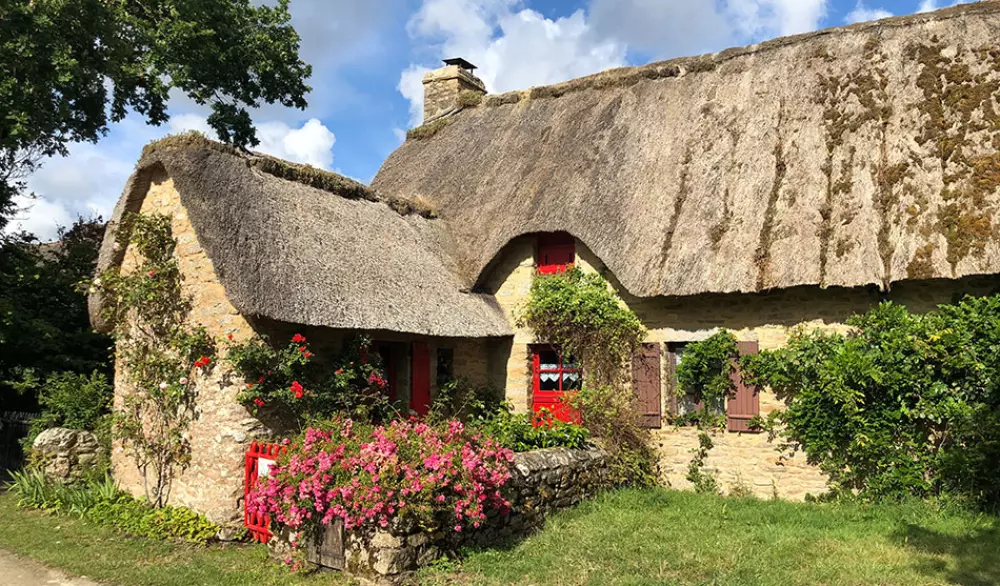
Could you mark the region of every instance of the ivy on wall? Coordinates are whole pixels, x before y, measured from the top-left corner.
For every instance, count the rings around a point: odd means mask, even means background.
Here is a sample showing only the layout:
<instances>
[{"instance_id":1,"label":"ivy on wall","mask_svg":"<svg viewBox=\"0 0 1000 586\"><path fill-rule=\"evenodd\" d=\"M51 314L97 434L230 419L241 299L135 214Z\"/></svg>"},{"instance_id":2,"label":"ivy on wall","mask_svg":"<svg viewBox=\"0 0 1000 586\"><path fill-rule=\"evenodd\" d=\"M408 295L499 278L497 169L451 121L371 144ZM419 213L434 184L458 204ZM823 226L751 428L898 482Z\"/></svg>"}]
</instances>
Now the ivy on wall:
<instances>
[{"instance_id":1,"label":"ivy on wall","mask_svg":"<svg viewBox=\"0 0 1000 586\"><path fill-rule=\"evenodd\" d=\"M700 399L701 407L695 412L684 417L683 423L696 423L702 427L724 427L726 420L726 401L736 390L732 375L739 356L737 338L729 331L724 329L704 340L688 344L684 348L683 360L677 365L676 374L680 392L690 394Z\"/></svg>"},{"instance_id":2,"label":"ivy on wall","mask_svg":"<svg viewBox=\"0 0 1000 586\"><path fill-rule=\"evenodd\" d=\"M104 317L112 324L120 372L129 388L114 412L113 434L133 461L143 481L146 499L155 507L164 507L169 499L172 479L177 469L183 469L190 463L190 449L186 433L195 416L194 405L196 382L213 368L215 352L213 341L203 327L189 326L190 300L181 293L182 276L174 256L176 243L172 235L171 218L161 215L132 214L124 218L117 233L116 246L134 256L135 265L125 272L118 266L105 271L89 285L104 296Z\"/></svg>"},{"instance_id":3,"label":"ivy on wall","mask_svg":"<svg viewBox=\"0 0 1000 586\"><path fill-rule=\"evenodd\" d=\"M592 384L619 386L623 381L626 366L645 337L646 330L634 313L628 309L600 275L586 272L574 267L563 273L536 276L532 284L529 298L517 319L517 327L527 327L534 331L539 340L557 345L564 354L575 356L580 362L587 380Z\"/></svg>"}]
</instances>

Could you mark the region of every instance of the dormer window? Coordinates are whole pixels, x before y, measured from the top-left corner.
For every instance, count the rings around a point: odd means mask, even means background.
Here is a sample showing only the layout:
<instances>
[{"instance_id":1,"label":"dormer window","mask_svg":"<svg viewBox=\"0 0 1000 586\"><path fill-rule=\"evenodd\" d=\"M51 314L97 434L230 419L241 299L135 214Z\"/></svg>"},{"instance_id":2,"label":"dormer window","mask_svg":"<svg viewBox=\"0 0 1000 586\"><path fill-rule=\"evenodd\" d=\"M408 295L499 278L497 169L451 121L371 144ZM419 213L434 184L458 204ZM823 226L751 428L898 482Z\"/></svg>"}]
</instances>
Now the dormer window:
<instances>
[{"instance_id":1,"label":"dormer window","mask_svg":"<svg viewBox=\"0 0 1000 586\"><path fill-rule=\"evenodd\" d=\"M536 258L538 274L554 274L566 272L569 267L575 262L575 240L571 235L564 233L557 233L539 236Z\"/></svg>"}]
</instances>

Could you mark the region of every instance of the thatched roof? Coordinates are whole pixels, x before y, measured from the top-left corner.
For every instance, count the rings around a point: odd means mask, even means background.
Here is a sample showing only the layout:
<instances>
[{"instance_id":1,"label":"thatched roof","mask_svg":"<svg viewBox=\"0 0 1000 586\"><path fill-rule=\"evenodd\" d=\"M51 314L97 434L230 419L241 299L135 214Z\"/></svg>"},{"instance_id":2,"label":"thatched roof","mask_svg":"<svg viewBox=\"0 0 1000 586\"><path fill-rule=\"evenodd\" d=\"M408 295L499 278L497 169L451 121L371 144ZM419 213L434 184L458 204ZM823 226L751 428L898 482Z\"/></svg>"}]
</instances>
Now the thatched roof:
<instances>
[{"instance_id":1,"label":"thatched roof","mask_svg":"<svg viewBox=\"0 0 1000 586\"><path fill-rule=\"evenodd\" d=\"M1000 182L1000 2L982 2L935 12L828 30L704 56L616 70L552 86L488 97L477 107L468 107L402 146L385 163L372 186L410 201L428 201L455 230L462 276L472 284L507 242L527 232L567 231L583 241L633 294L643 296L755 291L800 285L889 287L893 281L1000 272L1000 224L994 219Z\"/></svg>"},{"instance_id":2,"label":"thatched roof","mask_svg":"<svg viewBox=\"0 0 1000 586\"><path fill-rule=\"evenodd\" d=\"M125 212L139 210L154 174L164 172L173 180L200 242L211 260L232 304L242 313L291 323L349 329L382 330L451 337L491 337L511 334L502 312L490 297L462 292L461 282L447 267L445 250L451 243L439 220L427 219L428 212L397 201L386 202L365 186L337 175L257 155L247 155L195 135L168 138L147 147L129 181L109 223L98 263L98 271L121 263L125 251L113 249L116 231ZM91 319L100 328L100 298L91 297Z\"/></svg>"}]
</instances>

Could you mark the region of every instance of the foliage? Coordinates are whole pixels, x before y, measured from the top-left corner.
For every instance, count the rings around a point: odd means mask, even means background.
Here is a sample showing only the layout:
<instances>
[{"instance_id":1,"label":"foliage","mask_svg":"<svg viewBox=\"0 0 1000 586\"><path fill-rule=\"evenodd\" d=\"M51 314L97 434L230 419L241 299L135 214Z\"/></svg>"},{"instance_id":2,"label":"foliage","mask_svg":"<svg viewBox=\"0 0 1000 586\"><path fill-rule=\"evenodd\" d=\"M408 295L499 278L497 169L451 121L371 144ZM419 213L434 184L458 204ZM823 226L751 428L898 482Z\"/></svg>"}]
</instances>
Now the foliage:
<instances>
[{"instance_id":1,"label":"foliage","mask_svg":"<svg viewBox=\"0 0 1000 586\"><path fill-rule=\"evenodd\" d=\"M93 431L106 451L110 451L110 413L113 396L113 387L109 382L105 374L94 370L89 376L70 372L55 373L42 381L29 369L20 382L14 385L15 390L22 393L32 393L37 394L41 410L40 415L31 422L28 436L22 440L22 445L30 448L36 437L46 429L57 427Z\"/></svg>"},{"instance_id":2,"label":"foliage","mask_svg":"<svg viewBox=\"0 0 1000 586\"><path fill-rule=\"evenodd\" d=\"M108 123L120 121L131 111L140 115L156 126L168 121L167 102L173 90L179 90L198 104L212 106L208 122L223 141L243 147L258 144L247 108L273 103L304 109L311 69L298 58L300 38L289 23L288 0L265 5L247 0L45 0L32 2L2 2L0 10L0 78L8 81L0 86L0 110L6 113L0 127L0 212L7 208L12 196L23 189L23 176L36 168L41 157L66 154L69 143L84 141L95 142L108 132Z\"/></svg>"},{"instance_id":3,"label":"foliage","mask_svg":"<svg viewBox=\"0 0 1000 586\"><path fill-rule=\"evenodd\" d=\"M441 528L458 532L484 524L489 509L508 510L510 503L502 497L501 490L511 476L508 467L514 455L491 439L467 431L462 423L454 420L445 425L432 427L424 423L397 420L386 426L378 426L337 418L320 428L311 428L295 440L268 477L248 499L248 510L269 515L278 522L292 528L308 530L330 524L336 517L343 520L345 529L371 529L401 522L431 530Z\"/></svg>"},{"instance_id":4,"label":"foliage","mask_svg":"<svg viewBox=\"0 0 1000 586\"><path fill-rule=\"evenodd\" d=\"M194 416L193 405L195 378L208 375L213 363L214 349L212 340L203 328L186 325L191 303L181 293L181 275L173 253L176 243L172 236L170 218L162 215L130 215L124 219L115 245L134 252L135 268L124 272L118 267L107 270L92 282L91 289L103 294L105 316L114 326L114 336L123 379L132 387L114 416L114 433L135 463L143 480L147 501L160 508L168 502L175 469L185 469L190 460L190 449L185 434Z\"/></svg>"},{"instance_id":5,"label":"foliage","mask_svg":"<svg viewBox=\"0 0 1000 586\"><path fill-rule=\"evenodd\" d=\"M387 420L394 411L388 400L387 381L377 354L371 351L368 339L353 339L345 343L343 351L330 362L315 361L307 338L296 333L285 347L275 347L264 336L229 345L225 360L243 380L245 386L236 399L256 415L290 416L302 426L311 419L323 420L339 413L347 413L365 420Z\"/></svg>"},{"instance_id":6,"label":"foliage","mask_svg":"<svg viewBox=\"0 0 1000 586\"><path fill-rule=\"evenodd\" d=\"M596 386L620 384L625 371L623 367L630 360L645 336L645 330L638 318L622 302L600 275L585 272L575 267L564 273L536 276L532 284L529 298L517 320L519 327L529 327L539 340L556 345L567 355L576 356L580 361L587 380Z\"/></svg>"},{"instance_id":7,"label":"foliage","mask_svg":"<svg viewBox=\"0 0 1000 586\"><path fill-rule=\"evenodd\" d=\"M745 368L757 384L767 384L786 400L787 410L772 417L771 429L805 452L811 462L819 465L840 491L857 492L865 499L952 494L994 507L1000 504L1000 478L994 472L1000 453L1000 297L968 298L924 315L913 315L899 305L885 303L849 321L855 332L847 336L818 333L798 333L785 348L744 359Z\"/></svg>"},{"instance_id":8,"label":"foliage","mask_svg":"<svg viewBox=\"0 0 1000 586\"><path fill-rule=\"evenodd\" d=\"M679 390L697 396L704 406L695 417L701 427L713 427L725 424L726 403L731 394L736 391L732 377L734 366L739 356L737 340L731 332L724 329L704 340L688 344L684 348L683 360L677 365L676 372Z\"/></svg>"},{"instance_id":9,"label":"foliage","mask_svg":"<svg viewBox=\"0 0 1000 586\"><path fill-rule=\"evenodd\" d=\"M39 469L14 473L9 488L18 495L18 507L40 509L76 515L92 522L108 526L132 535L162 539L178 539L198 543L204 543L214 538L220 528L192 510L178 507L165 507L157 509L122 493L110 475L99 477L75 484L62 484L49 481Z\"/></svg>"},{"instance_id":10,"label":"foliage","mask_svg":"<svg viewBox=\"0 0 1000 586\"><path fill-rule=\"evenodd\" d=\"M475 419L469 424L488 437L492 438L504 447L516 452L524 452L538 449L559 447L563 448L582 449L588 445L588 431L582 425L558 420L547 410L537 413L523 413L515 414L507 405L489 414Z\"/></svg>"},{"instance_id":11,"label":"foliage","mask_svg":"<svg viewBox=\"0 0 1000 586\"><path fill-rule=\"evenodd\" d=\"M714 448L714 443L710 435L703 432L698 434L699 446L692 451L694 455L689 465L688 472L685 478L694 485L695 492L706 494L719 494L720 490L717 482L712 474L703 470L705 463L710 451Z\"/></svg>"},{"instance_id":12,"label":"foliage","mask_svg":"<svg viewBox=\"0 0 1000 586\"><path fill-rule=\"evenodd\" d=\"M85 480L80 483L70 484L57 483L48 480L40 469L34 468L21 471L14 471L8 488L18 495L18 507L33 508L64 512L82 515L101 502L115 500L120 494L117 485L109 474Z\"/></svg>"},{"instance_id":13,"label":"foliage","mask_svg":"<svg viewBox=\"0 0 1000 586\"><path fill-rule=\"evenodd\" d=\"M503 392L490 385L477 385L465 377L446 382L437 389L425 421L431 424L443 423L451 419L459 419L467 423L488 419L501 412L510 412L512 407L503 400Z\"/></svg>"},{"instance_id":14,"label":"foliage","mask_svg":"<svg viewBox=\"0 0 1000 586\"><path fill-rule=\"evenodd\" d=\"M585 386L583 390L566 397L567 404L580 415L582 425L594 437L599 439L601 445L610 455L610 483L622 486L655 486L659 480L659 458L650 441L649 431L638 424L637 418L636 397L632 394L610 386L597 387Z\"/></svg>"},{"instance_id":15,"label":"foliage","mask_svg":"<svg viewBox=\"0 0 1000 586\"><path fill-rule=\"evenodd\" d=\"M12 386L21 381L29 370L36 379L45 380L59 372L91 373L96 370L108 375L112 372L108 337L94 332L90 326L86 298L77 287L79 281L92 277L104 228L103 223L99 220L78 220L69 230L61 230L59 243L41 244L27 234L0 236L0 399L7 409L37 410L37 396L33 394L18 395Z\"/></svg>"}]
</instances>

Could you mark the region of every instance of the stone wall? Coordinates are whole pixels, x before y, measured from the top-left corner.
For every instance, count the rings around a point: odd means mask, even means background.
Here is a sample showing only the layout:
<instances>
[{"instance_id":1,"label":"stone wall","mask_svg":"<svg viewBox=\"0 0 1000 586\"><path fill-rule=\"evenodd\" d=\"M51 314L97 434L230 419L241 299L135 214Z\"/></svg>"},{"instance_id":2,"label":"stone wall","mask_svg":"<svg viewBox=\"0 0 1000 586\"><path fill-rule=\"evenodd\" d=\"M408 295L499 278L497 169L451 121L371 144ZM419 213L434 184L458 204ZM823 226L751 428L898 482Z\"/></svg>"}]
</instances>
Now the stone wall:
<instances>
[{"instance_id":1,"label":"stone wall","mask_svg":"<svg viewBox=\"0 0 1000 586\"><path fill-rule=\"evenodd\" d=\"M740 341L757 341L761 351L785 346L790 335L798 328L844 333L850 330L845 324L850 316L864 312L884 298L905 305L913 312L927 312L964 294L987 294L1000 288L1000 276L987 276L950 280L922 281L896 283L892 291L884 294L873 288L846 289L803 287L758 294L721 294L680 297L637 298L629 294L584 243L577 241L576 265L584 270L601 272L648 329L647 342L661 344L661 410L664 415L670 414L675 387L666 344L703 340L723 327L732 331ZM750 486L761 496L771 496L775 491L783 498L800 499L807 495L825 492L825 480L818 470L806 464L802 455L783 459L762 434L718 433L708 464L727 491L737 481ZM504 249L480 281L484 289L494 294L511 322L527 299L535 272L534 257L536 238L529 236L515 238ZM531 330L517 328L509 351L496 357L491 376L519 412L532 408L530 346L535 340ZM690 429L675 429L664 416L664 426L653 433L661 454L665 481L678 489L690 486L684 478L692 450L698 446L697 432ZM784 406L775 395L765 389L759 395L762 416Z\"/></svg>"},{"instance_id":2,"label":"stone wall","mask_svg":"<svg viewBox=\"0 0 1000 586\"><path fill-rule=\"evenodd\" d=\"M517 454L512 465L512 477L505 490L512 504L510 515L502 516L494 511L485 525L479 529L460 533L447 529L429 532L414 528L393 527L373 532L344 532L339 525L330 527L317 542L303 547L307 560L317 565L387 580L398 580L415 570L464 545L482 545L495 544L505 539L527 534L543 526L547 515L574 506L608 486L609 469L607 455L599 449L576 450L556 448ZM280 560L288 555L287 534L272 540L270 544L272 555Z\"/></svg>"}]
</instances>

